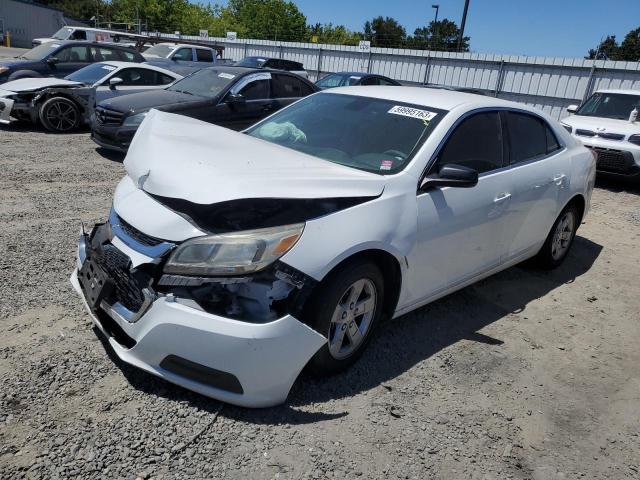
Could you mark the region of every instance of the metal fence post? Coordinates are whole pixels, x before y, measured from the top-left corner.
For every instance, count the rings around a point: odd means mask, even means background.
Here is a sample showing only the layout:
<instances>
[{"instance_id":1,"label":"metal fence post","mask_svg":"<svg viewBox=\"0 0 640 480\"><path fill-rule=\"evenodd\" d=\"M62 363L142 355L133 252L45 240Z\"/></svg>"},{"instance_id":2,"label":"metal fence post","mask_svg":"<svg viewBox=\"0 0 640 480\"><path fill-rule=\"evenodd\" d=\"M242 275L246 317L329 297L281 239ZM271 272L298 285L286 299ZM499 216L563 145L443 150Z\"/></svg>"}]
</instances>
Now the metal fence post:
<instances>
[{"instance_id":1,"label":"metal fence post","mask_svg":"<svg viewBox=\"0 0 640 480\"><path fill-rule=\"evenodd\" d=\"M318 52L317 69L316 82L320 77L320 75L322 71L322 49L323 48L319 47Z\"/></svg>"},{"instance_id":2,"label":"metal fence post","mask_svg":"<svg viewBox=\"0 0 640 480\"><path fill-rule=\"evenodd\" d=\"M595 74L596 70L595 61L591 68L589 74L587 85L583 96L582 101L583 102L590 96L593 88L593 84L595 83Z\"/></svg>"},{"instance_id":3,"label":"metal fence post","mask_svg":"<svg viewBox=\"0 0 640 480\"><path fill-rule=\"evenodd\" d=\"M371 63L372 56L372 52L370 48L368 56L367 68L366 72L369 73L370 73Z\"/></svg>"},{"instance_id":4,"label":"metal fence post","mask_svg":"<svg viewBox=\"0 0 640 480\"><path fill-rule=\"evenodd\" d=\"M281 43L279 46L279 58L282 59L283 57L283 46Z\"/></svg>"},{"instance_id":5,"label":"metal fence post","mask_svg":"<svg viewBox=\"0 0 640 480\"><path fill-rule=\"evenodd\" d=\"M425 85L427 84L429 79L430 63L431 58L429 54L426 56L425 70L424 76L422 84Z\"/></svg>"},{"instance_id":6,"label":"metal fence post","mask_svg":"<svg viewBox=\"0 0 640 480\"><path fill-rule=\"evenodd\" d=\"M504 69L505 61L501 60L499 64L499 70L494 92L494 97L497 97L501 89L504 77Z\"/></svg>"},{"instance_id":7,"label":"metal fence post","mask_svg":"<svg viewBox=\"0 0 640 480\"><path fill-rule=\"evenodd\" d=\"M243 57L246 57L247 55L247 44L245 41L244 46L244 53Z\"/></svg>"}]
</instances>

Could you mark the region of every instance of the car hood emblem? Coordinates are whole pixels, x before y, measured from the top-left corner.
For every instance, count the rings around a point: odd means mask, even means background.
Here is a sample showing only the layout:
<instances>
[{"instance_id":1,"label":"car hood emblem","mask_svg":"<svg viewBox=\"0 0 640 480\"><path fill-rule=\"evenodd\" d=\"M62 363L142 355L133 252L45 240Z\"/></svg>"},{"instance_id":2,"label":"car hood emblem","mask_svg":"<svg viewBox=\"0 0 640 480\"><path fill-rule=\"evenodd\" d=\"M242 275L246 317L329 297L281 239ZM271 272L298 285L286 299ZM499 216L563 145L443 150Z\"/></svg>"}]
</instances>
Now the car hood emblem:
<instances>
[{"instance_id":1,"label":"car hood emblem","mask_svg":"<svg viewBox=\"0 0 640 480\"><path fill-rule=\"evenodd\" d=\"M604 127L598 127L595 129L599 132L605 132L606 130L606 128Z\"/></svg>"}]
</instances>

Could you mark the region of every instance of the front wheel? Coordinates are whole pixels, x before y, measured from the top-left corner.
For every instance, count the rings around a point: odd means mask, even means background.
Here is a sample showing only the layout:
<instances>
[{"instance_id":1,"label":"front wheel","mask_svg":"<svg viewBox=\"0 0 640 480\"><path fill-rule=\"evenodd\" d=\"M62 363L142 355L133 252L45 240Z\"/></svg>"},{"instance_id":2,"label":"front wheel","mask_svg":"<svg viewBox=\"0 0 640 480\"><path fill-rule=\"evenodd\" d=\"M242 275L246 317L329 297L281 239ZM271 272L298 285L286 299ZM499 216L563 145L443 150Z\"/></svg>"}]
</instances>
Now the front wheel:
<instances>
[{"instance_id":1,"label":"front wheel","mask_svg":"<svg viewBox=\"0 0 640 480\"><path fill-rule=\"evenodd\" d=\"M327 342L312 358L308 366L312 373L324 376L334 374L347 368L357 360L364 350L370 339L373 331L383 314L384 280L379 268L373 263L366 262L349 265L333 273L325 279L313 296L307 309L307 322L317 331L326 336Z\"/></svg>"},{"instance_id":2,"label":"front wheel","mask_svg":"<svg viewBox=\"0 0 640 480\"><path fill-rule=\"evenodd\" d=\"M573 205L569 205L561 212L553 226L542 248L535 258L536 263L541 267L547 269L552 269L557 267L563 262L567 255L573 242L578 226L579 217L577 208Z\"/></svg>"},{"instance_id":3,"label":"front wheel","mask_svg":"<svg viewBox=\"0 0 640 480\"><path fill-rule=\"evenodd\" d=\"M44 102L40 109L39 116L42 124L49 131L61 133L72 131L79 127L81 121L80 112L76 104L72 101L64 97L53 97Z\"/></svg>"}]
</instances>

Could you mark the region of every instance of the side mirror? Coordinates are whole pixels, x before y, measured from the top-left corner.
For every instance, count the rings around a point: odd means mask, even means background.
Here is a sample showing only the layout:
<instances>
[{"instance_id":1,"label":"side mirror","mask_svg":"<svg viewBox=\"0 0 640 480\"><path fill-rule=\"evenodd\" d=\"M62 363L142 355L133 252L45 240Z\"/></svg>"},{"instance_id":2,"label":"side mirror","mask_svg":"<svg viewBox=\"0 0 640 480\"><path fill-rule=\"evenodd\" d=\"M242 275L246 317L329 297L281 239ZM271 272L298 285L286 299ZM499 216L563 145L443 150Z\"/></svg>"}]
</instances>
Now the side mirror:
<instances>
[{"instance_id":1,"label":"side mirror","mask_svg":"<svg viewBox=\"0 0 640 480\"><path fill-rule=\"evenodd\" d=\"M243 95L242 95L238 93L229 93L226 98L226 103L231 104L242 104L246 102L246 100Z\"/></svg>"},{"instance_id":2,"label":"side mirror","mask_svg":"<svg viewBox=\"0 0 640 480\"><path fill-rule=\"evenodd\" d=\"M572 105L570 105L566 108L567 112L572 114L576 112L578 110L579 106L574 104Z\"/></svg>"},{"instance_id":3,"label":"side mirror","mask_svg":"<svg viewBox=\"0 0 640 480\"><path fill-rule=\"evenodd\" d=\"M56 57L50 57L45 61L50 65L54 65L58 63L59 63L59 59Z\"/></svg>"},{"instance_id":4,"label":"side mirror","mask_svg":"<svg viewBox=\"0 0 640 480\"><path fill-rule=\"evenodd\" d=\"M424 178L421 183L419 190L424 191L434 187L454 187L469 188L475 186L478 182L478 171L465 166L453 164L446 164L440 167L438 174L431 175Z\"/></svg>"},{"instance_id":5,"label":"side mirror","mask_svg":"<svg viewBox=\"0 0 640 480\"><path fill-rule=\"evenodd\" d=\"M116 86L122 83L123 83L123 79L119 77L112 77L109 81L109 85L111 89L115 89Z\"/></svg>"}]
</instances>

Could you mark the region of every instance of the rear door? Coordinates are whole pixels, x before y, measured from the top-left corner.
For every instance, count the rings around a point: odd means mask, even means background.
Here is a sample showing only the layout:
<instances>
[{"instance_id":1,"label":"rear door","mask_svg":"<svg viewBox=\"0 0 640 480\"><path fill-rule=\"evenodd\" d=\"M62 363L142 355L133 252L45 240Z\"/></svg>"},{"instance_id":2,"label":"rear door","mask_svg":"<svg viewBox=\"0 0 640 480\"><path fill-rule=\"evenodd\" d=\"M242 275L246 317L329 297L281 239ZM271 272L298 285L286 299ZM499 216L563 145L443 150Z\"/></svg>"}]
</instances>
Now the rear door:
<instances>
[{"instance_id":1,"label":"rear door","mask_svg":"<svg viewBox=\"0 0 640 480\"><path fill-rule=\"evenodd\" d=\"M540 248L559 212L569 186L570 158L545 120L535 115L524 112L506 111L502 113L509 139L509 171L513 208L506 219L504 240L505 244L504 261L506 262L533 252Z\"/></svg>"},{"instance_id":2,"label":"rear door","mask_svg":"<svg viewBox=\"0 0 640 480\"><path fill-rule=\"evenodd\" d=\"M293 75L283 74L272 74L271 85L271 95L273 99L271 110L275 111L286 106L303 97L315 92L307 83Z\"/></svg>"}]
</instances>

